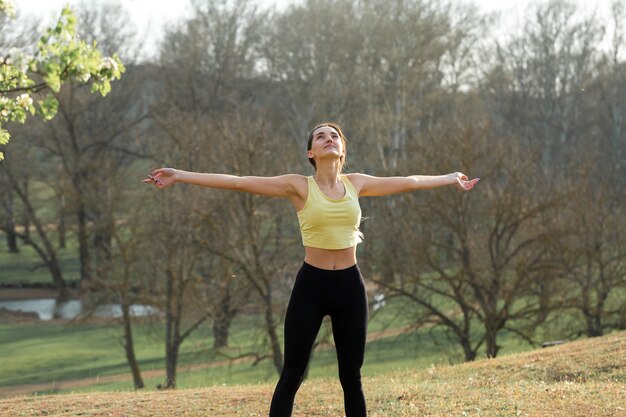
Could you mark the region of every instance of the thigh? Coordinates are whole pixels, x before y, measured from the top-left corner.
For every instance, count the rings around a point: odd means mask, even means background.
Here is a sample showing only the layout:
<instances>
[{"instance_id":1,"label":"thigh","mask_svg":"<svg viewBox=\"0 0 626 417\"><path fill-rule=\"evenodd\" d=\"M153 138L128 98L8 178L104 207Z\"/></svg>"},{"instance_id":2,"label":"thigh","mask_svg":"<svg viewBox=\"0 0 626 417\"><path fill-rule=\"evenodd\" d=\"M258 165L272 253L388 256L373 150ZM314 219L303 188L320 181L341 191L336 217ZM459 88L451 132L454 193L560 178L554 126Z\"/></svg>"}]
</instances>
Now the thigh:
<instances>
[{"instance_id":1,"label":"thigh","mask_svg":"<svg viewBox=\"0 0 626 417\"><path fill-rule=\"evenodd\" d=\"M368 309L367 298L363 281L359 274L358 281L352 283L342 298L341 306L334 311L331 315L332 326L339 364L340 367L359 368L363 365L367 329L368 313Z\"/></svg>"},{"instance_id":2,"label":"thigh","mask_svg":"<svg viewBox=\"0 0 626 417\"><path fill-rule=\"evenodd\" d=\"M323 315L319 300L314 287L315 283L314 277L308 277L300 270L293 288L286 314L284 329L284 367L290 369L300 368L303 372L308 363L312 348L322 323Z\"/></svg>"}]
</instances>

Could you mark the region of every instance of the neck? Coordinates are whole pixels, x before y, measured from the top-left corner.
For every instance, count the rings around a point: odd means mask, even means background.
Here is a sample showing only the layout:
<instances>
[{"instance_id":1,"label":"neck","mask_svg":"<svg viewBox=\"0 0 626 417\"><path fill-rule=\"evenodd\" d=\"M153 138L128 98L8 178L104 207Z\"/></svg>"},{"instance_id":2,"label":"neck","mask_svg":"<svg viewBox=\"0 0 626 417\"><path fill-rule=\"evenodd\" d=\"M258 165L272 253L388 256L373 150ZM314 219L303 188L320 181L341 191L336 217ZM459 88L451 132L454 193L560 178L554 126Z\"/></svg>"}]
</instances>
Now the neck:
<instances>
[{"instance_id":1,"label":"neck","mask_svg":"<svg viewBox=\"0 0 626 417\"><path fill-rule=\"evenodd\" d=\"M341 167L338 161L329 161L326 163L320 163L320 160L317 164L315 177L318 183L322 183L331 186L339 182L339 176L341 172Z\"/></svg>"}]
</instances>

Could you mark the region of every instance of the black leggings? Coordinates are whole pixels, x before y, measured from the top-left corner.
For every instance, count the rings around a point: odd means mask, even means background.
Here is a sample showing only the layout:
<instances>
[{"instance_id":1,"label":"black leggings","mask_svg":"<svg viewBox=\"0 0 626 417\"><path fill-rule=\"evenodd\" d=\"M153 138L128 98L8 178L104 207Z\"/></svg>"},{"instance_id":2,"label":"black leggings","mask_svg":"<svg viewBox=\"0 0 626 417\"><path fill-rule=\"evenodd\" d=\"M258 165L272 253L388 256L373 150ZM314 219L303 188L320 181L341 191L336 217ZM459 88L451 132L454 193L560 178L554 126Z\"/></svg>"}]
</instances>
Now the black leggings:
<instances>
[{"instance_id":1,"label":"black leggings","mask_svg":"<svg viewBox=\"0 0 626 417\"><path fill-rule=\"evenodd\" d=\"M345 417L366 417L365 397L362 390L360 369L363 364L368 314L367 299L362 276L357 265L341 270L324 270L304 263L297 275L287 310L284 329L284 366L273 396L270 411L270 417L286 417L291 416L295 395L304 377L312 348L322 322L323 317L327 315L331 317L333 334L337 353L340 380L344 394Z\"/></svg>"}]
</instances>

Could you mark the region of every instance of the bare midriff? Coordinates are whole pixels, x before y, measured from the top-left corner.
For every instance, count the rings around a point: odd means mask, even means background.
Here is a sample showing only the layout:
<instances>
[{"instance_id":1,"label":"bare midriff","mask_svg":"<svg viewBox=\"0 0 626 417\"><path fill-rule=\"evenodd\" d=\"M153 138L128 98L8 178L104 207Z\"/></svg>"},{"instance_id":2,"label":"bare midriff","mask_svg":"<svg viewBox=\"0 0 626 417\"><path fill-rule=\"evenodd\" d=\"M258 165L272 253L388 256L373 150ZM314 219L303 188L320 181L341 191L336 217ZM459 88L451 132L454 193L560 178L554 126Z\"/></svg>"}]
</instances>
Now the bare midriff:
<instances>
[{"instance_id":1,"label":"bare midriff","mask_svg":"<svg viewBox=\"0 0 626 417\"><path fill-rule=\"evenodd\" d=\"M309 247L305 247L305 257L304 261L308 264L321 269L332 270L337 270L349 268L357 263L356 256L356 246L343 249L335 250L324 249Z\"/></svg>"}]
</instances>

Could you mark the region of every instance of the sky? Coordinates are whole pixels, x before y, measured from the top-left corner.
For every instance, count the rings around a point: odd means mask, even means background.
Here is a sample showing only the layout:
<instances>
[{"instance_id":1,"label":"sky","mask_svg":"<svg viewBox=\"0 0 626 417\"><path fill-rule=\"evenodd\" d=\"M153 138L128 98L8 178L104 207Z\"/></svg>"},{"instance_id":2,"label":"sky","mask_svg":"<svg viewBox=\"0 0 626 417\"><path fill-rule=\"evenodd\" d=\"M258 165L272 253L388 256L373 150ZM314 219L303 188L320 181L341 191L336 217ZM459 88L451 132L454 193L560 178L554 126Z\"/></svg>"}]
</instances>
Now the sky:
<instances>
[{"instance_id":1,"label":"sky","mask_svg":"<svg viewBox=\"0 0 626 417\"><path fill-rule=\"evenodd\" d=\"M122 5L129 13L135 25L140 36L153 41L146 47L154 52L163 32L163 26L181 19L188 15L191 7L191 0L121 0ZM93 3L104 2L108 0L12 0L19 14L26 16L33 16L50 21L57 18L65 4L74 6L82 2ZM544 2L548 0L459 0L465 3L471 2L477 5L482 12L500 12L509 16L519 16L523 14L524 10L532 4L538 2ZM301 0L255 0L262 7L275 7L280 10ZM576 0L585 9L591 9L597 5L602 10L607 11L610 0Z\"/></svg>"}]
</instances>

